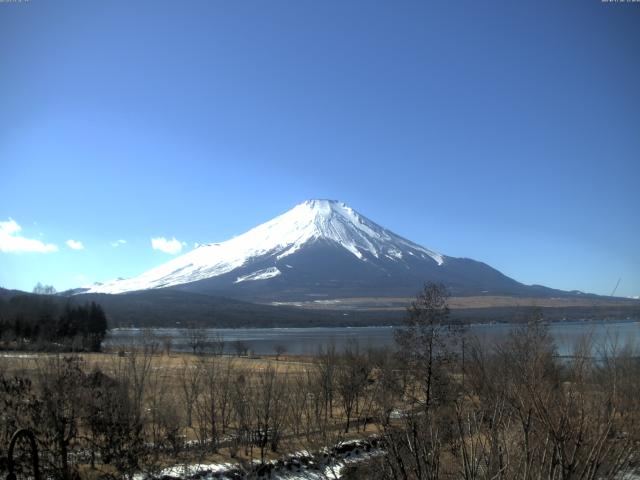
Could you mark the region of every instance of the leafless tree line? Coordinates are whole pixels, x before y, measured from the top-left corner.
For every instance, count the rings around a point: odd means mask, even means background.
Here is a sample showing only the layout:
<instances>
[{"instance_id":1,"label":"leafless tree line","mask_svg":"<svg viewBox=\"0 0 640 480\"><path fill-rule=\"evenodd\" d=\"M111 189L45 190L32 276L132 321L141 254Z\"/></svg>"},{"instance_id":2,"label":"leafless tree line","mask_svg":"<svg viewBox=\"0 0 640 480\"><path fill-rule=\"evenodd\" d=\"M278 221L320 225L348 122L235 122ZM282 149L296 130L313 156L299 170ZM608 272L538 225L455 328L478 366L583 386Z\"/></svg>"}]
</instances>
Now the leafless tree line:
<instances>
[{"instance_id":1,"label":"leafless tree line","mask_svg":"<svg viewBox=\"0 0 640 480\"><path fill-rule=\"evenodd\" d=\"M105 357L98 365L85 357L41 356L25 369L0 372L0 457L4 457L8 439L15 430L26 427L36 432L45 476L53 478L131 478L136 472L157 475L164 466L177 463L198 463L216 454L252 469L253 460L263 462L289 452L304 450L315 452L349 438L378 435L386 452L350 474L359 478L428 479L518 479L527 480L612 479L632 468L639 437L638 428L640 365L633 349L612 347L598 350L587 337L569 358L558 358L547 328L538 321L521 326L496 345L465 337L461 330L449 324L445 292L439 285L428 285L409 309L406 327L397 334L397 350L363 349L355 342L338 352L334 346L322 347L314 357L297 364L222 355L223 349L201 348L201 336L194 332L192 346L194 355L167 356L157 339L148 336L142 345ZM28 460L22 456L18 464L28 474Z\"/></svg>"},{"instance_id":2,"label":"leafless tree line","mask_svg":"<svg viewBox=\"0 0 640 480\"><path fill-rule=\"evenodd\" d=\"M286 452L335 444L348 433L362 430L366 423L372 424L373 404L370 394L372 366L355 344L340 354L332 347L320 352L316 359L294 369L272 360L254 362L219 354L167 356L161 353L160 342L147 340L145 345L105 357L97 366L81 356L44 355L28 361L28 367L0 374L0 457L5 456L9 437L19 428L28 428L36 433L45 475L54 478L97 477L130 478L136 473L158 473L162 467L174 462L196 463L213 454L220 453L250 467L253 460L263 461ZM25 456L20 463L28 474L29 464Z\"/></svg>"},{"instance_id":3,"label":"leafless tree line","mask_svg":"<svg viewBox=\"0 0 640 480\"><path fill-rule=\"evenodd\" d=\"M386 440L387 455L370 477L409 479L461 478L465 480L512 479L532 480L617 479L634 468L640 441L639 417L640 359L632 346L622 347L615 341L597 347L588 336L579 341L570 357L559 358L547 328L538 318L513 330L503 341L491 345L472 337L461 344L462 334L447 322L446 293L440 285L428 285L410 309L407 328L398 335L401 363L408 370L406 376L383 372L391 382L401 382L391 390L403 398L387 400L387 413L396 405L403 405L404 411L379 417Z\"/></svg>"}]
</instances>

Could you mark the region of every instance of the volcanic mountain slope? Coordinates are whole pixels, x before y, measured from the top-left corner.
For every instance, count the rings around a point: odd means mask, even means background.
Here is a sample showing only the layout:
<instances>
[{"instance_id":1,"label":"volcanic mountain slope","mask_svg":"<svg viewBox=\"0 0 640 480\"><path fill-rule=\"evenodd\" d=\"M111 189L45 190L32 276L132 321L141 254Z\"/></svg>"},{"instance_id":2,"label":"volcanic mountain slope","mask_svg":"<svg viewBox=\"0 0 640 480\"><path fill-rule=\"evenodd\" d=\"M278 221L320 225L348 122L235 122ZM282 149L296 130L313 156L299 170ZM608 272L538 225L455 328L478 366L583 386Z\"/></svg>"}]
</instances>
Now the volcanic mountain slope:
<instances>
[{"instance_id":1,"label":"volcanic mountain slope","mask_svg":"<svg viewBox=\"0 0 640 480\"><path fill-rule=\"evenodd\" d=\"M225 242L204 245L136 277L95 286L85 293L119 293L164 288L250 299L256 301L301 300L363 296L413 296L425 281L443 282L454 296L483 294L544 296L565 293L537 286L525 286L483 263L469 259L449 257L409 241L378 225L343 203L330 200L309 200L273 219Z\"/></svg>"}]
</instances>

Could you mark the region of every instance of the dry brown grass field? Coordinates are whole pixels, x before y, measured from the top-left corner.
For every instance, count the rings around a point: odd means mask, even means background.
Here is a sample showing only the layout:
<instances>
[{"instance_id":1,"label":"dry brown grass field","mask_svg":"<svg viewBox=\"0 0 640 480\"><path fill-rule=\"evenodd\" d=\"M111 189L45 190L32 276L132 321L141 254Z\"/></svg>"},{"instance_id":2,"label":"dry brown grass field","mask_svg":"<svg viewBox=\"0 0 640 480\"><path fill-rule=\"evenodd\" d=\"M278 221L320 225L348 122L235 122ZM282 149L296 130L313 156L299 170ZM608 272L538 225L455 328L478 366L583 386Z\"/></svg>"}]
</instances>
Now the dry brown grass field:
<instances>
[{"instance_id":1,"label":"dry brown grass field","mask_svg":"<svg viewBox=\"0 0 640 480\"><path fill-rule=\"evenodd\" d=\"M461 309L516 307L560 308L577 307L613 307L638 305L638 300L629 299L598 297L589 297L581 298L577 296L569 297L553 297L549 298L533 297L522 297L491 295L484 295L480 296L450 297L447 303L452 310ZM321 300L298 302L274 302L279 305L297 306L310 309L339 309L343 308L385 310L405 310L413 299L408 297L355 297L330 300Z\"/></svg>"},{"instance_id":2,"label":"dry brown grass field","mask_svg":"<svg viewBox=\"0 0 640 480\"><path fill-rule=\"evenodd\" d=\"M317 361L314 357L285 355L253 357L239 356L209 356L175 352L150 354L141 349L131 348L126 352L81 353L73 354L17 352L4 351L0 355L0 373L6 377L31 379L37 385L44 373L49 370L51 364L75 357L85 375L98 371L112 378L120 378L124 375L136 376L132 369L143 368L145 372L140 380L145 388L142 394L147 424L155 422L150 413L156 404L173 412L175 417L171 419L176 429L173 434L178 436L184 448L177 454L156 453L153 463L154 470L180 463L237 463L249 465L257 458L261 461L276 460L286 454L319 448L345 440L365 437L379 431L373 423L361 424L355 421L349 432L344 431L344 415L336 401L327 417L332 425L324 425L321 432L307 424L306 433L292 431L303 427L288 427L300 420L292 417L294 409L289 409L289 395L318 373ZM197 396L202 398L205 380L202 375L190 377L195 372L213 364L221 371L229 367L229 380L246 382L246 393L251 396L265 386L261 379L275 377L280 387L270 387L269 396L278 390L277 405L268 406L266 411L282 409L280 422L287 425L287 432L283 432L276 448L257 449L255 443L242 448L228 438L241 427L237 419L230 419L226 434L221 434L217 448L190 448L183 445L196 445L203 441L204 417L196 413ZM91 468L87 463L77 463L76 468L85 478L97 478L115 471L110 465L101 465ZM186 391L189 387L197 391L191 399ZM81 426L78 433L80 437L88 434ZM193 405L191 414L186 412L189 401ZM146 425L147 430L155 427ZM296 416L301 412L295 409Z\"/></svg>"},{"instance_id":3,"label":"dry brown grass field","mask_svg":"<svg viewBox=\"0 0 640 480\"><path fill-rule=\"evenodd\" d=\"M107 371L116 364L121 363L126 356L120 356L116 351L110 352L90 353L82 352L65 354L40 352L8 351L1 351L0 356L0 372L12 374L37 370L44 359L62 356L75 356L80 358L88 371L94 368ZM261 371L270 366L277 367L288 374L293 374L297 372L304 372L314 365L314 356L282 355L277 360L275 355L263 355L254 357L225 355L218 357L223 360L230 360L237 368L252 371ZM152 368L164 370L169 377L176 376L185 363L192 364L202 360L203 356L180 352L172 352L168 354L155 354L151 356Z\"/></svg>"}]
</instances>

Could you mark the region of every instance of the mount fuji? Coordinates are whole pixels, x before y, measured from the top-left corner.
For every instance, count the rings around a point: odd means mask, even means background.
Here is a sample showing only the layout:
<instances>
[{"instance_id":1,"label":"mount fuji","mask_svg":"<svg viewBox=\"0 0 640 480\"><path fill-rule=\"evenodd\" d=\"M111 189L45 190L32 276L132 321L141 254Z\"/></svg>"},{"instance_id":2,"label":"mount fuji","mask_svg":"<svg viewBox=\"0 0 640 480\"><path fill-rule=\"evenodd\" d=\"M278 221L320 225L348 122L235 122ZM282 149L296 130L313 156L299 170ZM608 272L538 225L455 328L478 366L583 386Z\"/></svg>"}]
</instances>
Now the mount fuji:
<instances>
[{"instance_id":1,"label":"mount fuji","mask_svg":"<svg viewBox=\"0 0 640 480\"><path fill-rule=\"evenodd\" d=\"M160 289L180 290L192 293L218 295L259 302L286 301L356 297L413 296L426 281L443 282L453 296L486 295L514 295L547 296L560 291L537 286L525 286L484 263L469 259L446 256L412 242L382 227L345 204L334 200L308 200L275 218L225 242L201 245L189 252L133 278L117 280L94 286L82 292L115 294Z\"/></svg>"}]
</instances>

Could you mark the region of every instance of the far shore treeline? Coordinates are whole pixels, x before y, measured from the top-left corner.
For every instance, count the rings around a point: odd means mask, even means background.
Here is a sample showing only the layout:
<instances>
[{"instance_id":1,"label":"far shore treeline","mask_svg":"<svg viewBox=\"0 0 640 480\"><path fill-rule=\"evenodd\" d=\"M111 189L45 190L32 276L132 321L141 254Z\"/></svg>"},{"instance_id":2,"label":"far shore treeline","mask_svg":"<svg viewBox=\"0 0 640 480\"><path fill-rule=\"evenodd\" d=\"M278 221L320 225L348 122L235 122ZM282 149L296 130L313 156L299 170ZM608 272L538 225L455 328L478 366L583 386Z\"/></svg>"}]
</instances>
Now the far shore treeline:
<instances>
[{"instance_id":1,"label":"far shore treeline","mask_svg":"<svg viewBox=\"0 0 640 480\"><path fill-rule=\"evenodd\" d=\"M406 314L406 309L335 309L317 310L295 307L253 303L220 296L197 294L170 289L159 289L118 295L96 294L71 295L67 292L57 293L54 288L38 284L32 293L0 288L0 350L78 351L99 351L108 328L129 327L143 328L174 327L219 328L353 327L402 325ZM527 305L501 307L458 308L451 310L450 321L456 323L522 323L535 316L542 316L547 322L587 320L640 320L640 303L622 299L617 304L599 305L596 301L590 306L550 307Z\"/></svg>"},{"instance_id":2,"label":"far shore treeline","mask_svg":"<svg viewBox=\"0 0 640 480\"><path fill-rule=\"evenodd\" d=\"M102 307L94 302L72 303L68 297L60 297L53 295L31 294L21 294L5 299L0 299L0 348L15 350L64 351L99 351L108 328L106 315Z\"/></svg>"}]
</instances>

